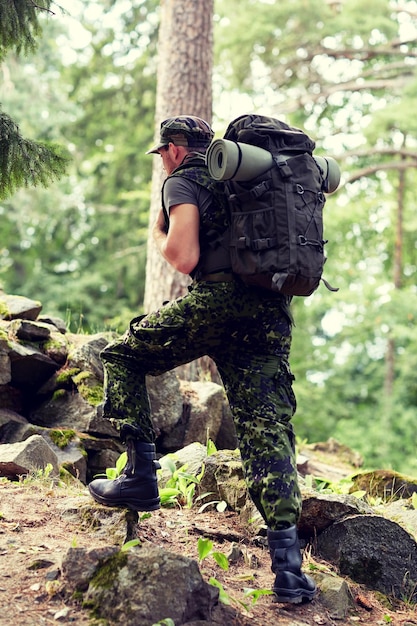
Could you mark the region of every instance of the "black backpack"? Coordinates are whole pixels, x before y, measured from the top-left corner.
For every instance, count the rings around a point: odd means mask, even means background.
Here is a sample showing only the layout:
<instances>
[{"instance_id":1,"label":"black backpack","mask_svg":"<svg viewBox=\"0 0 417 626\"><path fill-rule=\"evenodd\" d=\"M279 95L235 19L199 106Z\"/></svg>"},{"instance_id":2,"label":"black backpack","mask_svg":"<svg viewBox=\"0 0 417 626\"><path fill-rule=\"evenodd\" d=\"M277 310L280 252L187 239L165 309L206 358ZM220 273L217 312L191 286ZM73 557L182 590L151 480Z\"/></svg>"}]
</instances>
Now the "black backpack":
<instances>
[{"instance_id":1,"label":"black backpack","mask_svg":"<svg viewBox=\"0 0 417 626\"><path fill-rule=\"evenodd\" d=\"M309 296L316 290L322 280L330 290L337 291L321 278L325 261L323 231L323 208L326 202L325 193L329 189L328 177L319 166L313 156L315 144L304 132L274 118L257 115L242 115L229 124L223 139L263 148L272 154L272 166L264 172L250 180L236 181L236 177L225 181L231 220L230 243L232 270L248 284L265 288L288 295Z\"/></svg>"}]
</instances>

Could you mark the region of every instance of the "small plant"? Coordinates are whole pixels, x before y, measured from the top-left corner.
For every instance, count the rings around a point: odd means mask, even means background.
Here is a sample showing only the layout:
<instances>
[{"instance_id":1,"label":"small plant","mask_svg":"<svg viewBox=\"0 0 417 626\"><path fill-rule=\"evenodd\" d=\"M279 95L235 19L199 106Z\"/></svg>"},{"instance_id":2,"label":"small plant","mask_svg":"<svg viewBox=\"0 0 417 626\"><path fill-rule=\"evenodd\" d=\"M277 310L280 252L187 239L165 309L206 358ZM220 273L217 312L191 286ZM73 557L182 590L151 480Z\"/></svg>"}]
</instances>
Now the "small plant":
<instances>
[{"instance_id":1,"label":"small plant","mask_svg":"<svg viewBox=\"0 0 417 626\"><path fill-rule=\"evenodd\" d=\"M198 508L198 513L202 513L208 507L216 505L216 510L221 513L224 512L227 508L227 504L228 503L223 500L212 500L201 505L199 509ZM214 492L207 492L203 494L202 494L195 499L195 503L202 499L213 493Z\"/></svg>"},{"instance_id":2,"label":"small plant","mask_svg":"<svg viewBox=\"0 0 417 626\"><path fill-rule=\"evenodd\" d=\"M187 472L188 464L185 464L177 469L172 455L167 455L160 460L163 469L168 470L171 475L164 488L160 488L159 491L162 506L171 506L175 505L186 506L188 509L192 507L194 500L196 485L199 484L204 474L204 465L200 473L196 476Z\"/></svg>"},{"instance_id":3,"label":"small plant","mask_svg":"<svg viewBox=\"0 0 417 626\"><path fill-rule=\"evenodd\" d=\"M132 548L136 547L141 545L141 544L140 540L136 538L137 539L133 539L123 544L121 548L121 552L126 552Z\"/></svg>"},{"instance_id":4,"label":"small plant","mask_svg":"<svg viewBox=\"0 0 417 626\"><path fill-rule=\"evenodd\" d=\"M66 448L71 441L76 437L76 431L68 429L62 430L55 430L51 429L49 433L52 441L58 448L62 449Z\"/></svg>"},{"instance_id":5,"label":"small plant","mask_svg":"<svg viewBox=\"0 0 417 626\"><path fill-rule=\"evenodd\" d=\"M119 457L116 462L116 466L113 468L106 468L106 477L113 480L117 478L122 474L125 467L127 463L127 453L123 452Z\"/></svg>"},{"instance_id":6,"label":"small plant","mask_svg":"<svg viewBox=\"0 0 417 626\"><path fill-rule=\"evenodd\" d=\"M32 471L22 479L22 484L30 484L33 482L45 482L49 483L50 478L53 468L52 464L48 463L44 468L40 468Z\"/></svg>"},{"instance_id":7,"label":"small plant","mask_svg":"<svg viewBox=\"0 0 417 626\"><path fill-rule=\"evenodd\" d=\"M210 456L216 452L217 452L217 448L214 442L210 439L207 440L206 451L206 455L209 456Z\"/></svg>"},{"instance_id":8,"label":"small plant","mask_svg":"<svg viewBox=\"0 0 417 626\"><path fill-rule=\"evenodd\" d=\"M383 617L383 621L386 623L392 623L392 617L387 614L386 613Z\"/></svg>"},{"instance_id":9,"label":"small plant","mask_svg":"<svg viewBox=\"0 0 417 626\"><path fill-rule=\"evenodd\" d=\"M209 580L209 584L219 589L219 601L228 606L230 606L232 602L232 599L230 595L225 591L223 586L222 585L215 577L211 577Z\"/></svg>"},{"instance_id":10,"label":"small plant","mask_svg":"<svg viewBox=\"0 0 417 626\"><path fill-rule=\"evenodd\" d=\"M269 589L259 589L245 588L244 591L244 596L250 598L251 600L251 604L254 605L258 601L260 597L267 595L274 595L273 591Z\"/></svg>"},{"instance_id":11,"label":"small plant","mask_svg":"<svg viewBox=\"0 0 417 626\"><path fill-rule=\"evenodd\" d=\"M175 622L170 618L165 618L165 619L158 621L159 622L153 624L152 626L175 626Z\"/></svg>"},{"instance_id":12,"label":"small plant","mask_svg":"<svg viewBox=\"0 0 417 626\"><path fill-rule=\"evenodd\" d=\"M99 477L106 476L107 479L113 480L121 476L125 467L127 463L127 453L123 452L119 457L116 462L116 467L106 468L105 474L98 474L94 477Z\"/></svg>"},{"instance_id":13,"label":"small plant","mask_svg":"<svg viewBox=\"0 0 417 626\"><path fill-rule=\"evenodd\" d=\"M214 559L217 564L224 570L227 571L229 568L229 562L227 557L224 553L213 550L213 542L206 538L199 538L197 546L200 563L205 559L210 556Z\"/></svg>"}]
</instances>

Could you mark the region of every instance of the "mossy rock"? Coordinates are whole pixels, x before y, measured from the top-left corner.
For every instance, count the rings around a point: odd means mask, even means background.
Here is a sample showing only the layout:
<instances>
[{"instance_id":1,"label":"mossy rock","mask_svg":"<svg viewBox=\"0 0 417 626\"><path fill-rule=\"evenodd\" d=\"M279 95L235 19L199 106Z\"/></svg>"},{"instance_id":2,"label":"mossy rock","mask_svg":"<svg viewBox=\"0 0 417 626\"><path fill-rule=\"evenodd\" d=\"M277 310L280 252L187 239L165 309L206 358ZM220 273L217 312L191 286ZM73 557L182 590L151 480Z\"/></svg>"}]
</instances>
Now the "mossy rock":
<instances>
[{"instance_id":1,"label":"mossy rock","mask_svg":"<svg viewBox=\"0 0 417 626\"><path fill-rule=\"evenodd\" d=\"M415 493L417 493L417 480L399 473L392 470L376 470L358 474L352 477L353 483L350 493L360 490L365 491L368 496L381 498L385 501L390 501L410 498Z\"/></svg>"}]
</instances>

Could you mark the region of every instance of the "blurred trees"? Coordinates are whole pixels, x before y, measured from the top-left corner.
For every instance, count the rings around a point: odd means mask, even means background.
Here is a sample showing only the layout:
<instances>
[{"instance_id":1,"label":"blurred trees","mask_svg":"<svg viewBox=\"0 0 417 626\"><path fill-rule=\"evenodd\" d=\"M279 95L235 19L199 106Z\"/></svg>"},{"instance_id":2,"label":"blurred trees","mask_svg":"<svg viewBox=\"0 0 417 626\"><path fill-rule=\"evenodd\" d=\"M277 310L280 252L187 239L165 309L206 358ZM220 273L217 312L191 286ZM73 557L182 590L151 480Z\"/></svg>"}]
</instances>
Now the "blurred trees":
<instances>
[{"instance_id":1,"label":"blurred trees","mask_svg":"<svg viewBox=\"0 0 417 626\"><path fill-rule=\"evenodd\" d=\"M298 436L315 442L332 436L361 451L368 464L416 472L417 387L414 367L417 361L416 218L414 202L417 156L417 123L414 113L417 92L416 69L417 12L412 1L370 0L365 7L357 0L329 2L294 0L284 3L261 0L223 0L214 5L213 123L219 137L232 117L253 110L278 117L306 129L316 141L318 154L330 153L338 159L343 173L341 188L328 199L325 215L328 260L324 276L340 290L332 295L322 286L311 298L294 300L295 326L292 359L298 402L295 424ZM0 204L0 282L7 291L40 298L48 310L61 315L70 310L74 328L93 330L109 325L123 331L129 317L140 312L143 300L153 157L144 155L163 117L205 104L187 100L189 91L181 84L169 106L156 104L156 73L163 53L167 68L178 56L166 59L167 36L158 34L160 11L172 3L153 0L132 0L128 3L106 0L74 4L74 21L82 30L84 45L69 42L59 15L42 17L43 32L38 53L23 60L9 54L0 66L1 102L18 116L23 133L67 146L74 160L68 176L46 190L22 190ZM185 25L190 0L174 2ZM159 200L159 184L154 183L153 204ZM193 112L209 118L209 109ZM171 86L169 68L165 87ZM157 284L152 297L159 297Z\"/></svg>"}]
</instances>

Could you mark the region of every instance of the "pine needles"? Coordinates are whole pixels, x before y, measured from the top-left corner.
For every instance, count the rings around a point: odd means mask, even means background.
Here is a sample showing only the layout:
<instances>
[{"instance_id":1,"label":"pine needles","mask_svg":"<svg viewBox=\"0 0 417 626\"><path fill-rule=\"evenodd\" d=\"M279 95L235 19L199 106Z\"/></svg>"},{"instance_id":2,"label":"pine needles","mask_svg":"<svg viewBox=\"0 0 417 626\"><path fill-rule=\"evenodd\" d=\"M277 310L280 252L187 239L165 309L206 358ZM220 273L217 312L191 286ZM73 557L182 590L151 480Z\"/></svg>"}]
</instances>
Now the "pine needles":
<instances>
[{"instance_id":1,"label":"pine needles","mask_svg":"<svg viewBox=\"0 0 417 626\"><path fill-rule=\"evenodd\" d=\"M45 186L63 174L69 159L59 146L42 143L25 139L20 133L18 125L6 114L0 109L0 201L9 196L20 187L41 185ZM25 0L0 0L0 63L7 51L14 48L17 54L32 52L36 47L36 37L40 36L42 31L38 18L40 10L50 12L50 7L52 0Z\"/></svg>"},{"instance_id":2,"label":"pine needles","mask_svg":"<svg viewBox=\"0 0 417 626\"><path fill-rule=\"evenodd\" d=\"M0 111L0 199L2 200L9 196L18 188L24 186L35 186L40 185L44 186L60 177L64 172L69 159L59 146L46 144L28 140L22 137L16 124L8 115Z\"/></svg>"},{"instance_id":3,"label":"pine needles","mask_svg":"<svg viewBox=\"0 0 417 626\"><path fill-rule=\"evenodd\" d=\"M2 0L0 3L0 61L3 59L8 49L14 48L18 54L32 52L36 47L36 42L35 37L39 37L42 31L38 19L39 10L49 11L51 0L38 0L36 3L31 0Z\"/></svg>"}]
</instances>

